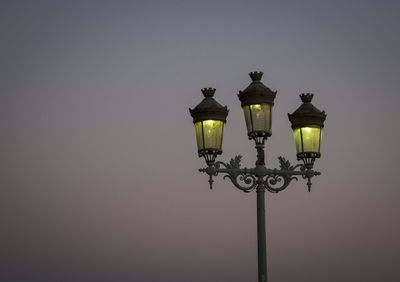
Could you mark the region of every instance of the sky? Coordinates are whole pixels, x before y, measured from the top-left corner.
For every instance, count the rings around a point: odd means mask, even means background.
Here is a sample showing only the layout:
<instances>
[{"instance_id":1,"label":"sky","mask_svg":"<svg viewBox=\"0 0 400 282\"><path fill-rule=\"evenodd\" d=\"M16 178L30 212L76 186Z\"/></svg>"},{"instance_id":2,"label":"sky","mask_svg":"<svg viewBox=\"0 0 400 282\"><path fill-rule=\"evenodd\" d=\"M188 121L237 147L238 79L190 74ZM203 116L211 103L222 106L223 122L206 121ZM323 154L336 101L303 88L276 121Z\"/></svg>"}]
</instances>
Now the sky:
<instances>
[{"instance_id":1,"label":"sky","mask_svg":"<svg viewBox=\"0 0 400 282\"><path fill-rule=\"evenodd\" d=\"M224 134L222 162L243 154L243 166L254 167L256 155L253 143L248 140L243 114L236 94L250 83L249 71L264 71L263 83L278 92L273 111L272 135L266 143L267 168L277 167L281 155L296 164L296 151L287 115L301 104L298 94L305 92L315 93L313 104L327 113L320 158L313 167L323 174L314 178L312 190L309 194L304 180L293 182L284 192L266 195L268 277L273 282L299 281L388 282L400 281L400 189L398 173L400 126L398 121L400 57L400 1L269 1L207 1L88 1L0 1L0 281L11 282L147 282L154 281L229 282L257 280L256 193L242 193L227 180L217 177L212 191L208 186L208 177L197 170L206 164L198 157L193 124L188 109L196 106L203 98L200 90L205 87L216 87L215 99L230 109Z\"/></svg>"}]
</instances>

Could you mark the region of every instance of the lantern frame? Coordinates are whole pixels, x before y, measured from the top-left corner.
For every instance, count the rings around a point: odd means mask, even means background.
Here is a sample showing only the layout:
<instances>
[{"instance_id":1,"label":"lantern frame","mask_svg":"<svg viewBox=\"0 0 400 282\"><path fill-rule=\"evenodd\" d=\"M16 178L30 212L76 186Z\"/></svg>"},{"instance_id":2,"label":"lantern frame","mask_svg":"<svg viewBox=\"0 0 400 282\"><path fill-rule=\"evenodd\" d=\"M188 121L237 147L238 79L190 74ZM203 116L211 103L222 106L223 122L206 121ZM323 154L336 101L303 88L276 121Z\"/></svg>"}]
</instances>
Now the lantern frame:
<instances>
[{"instance_id":1,"label":"lantern frame","mask_svg":"<svg viewBox=\"0 0 400 282\"><path fill-rule=\"evenodd\" d=\"M263 144L266 138L272 135L271 129L272 121L272 110L277 91L273 91L268 87L264 85L261 81L262 75L263 77L263 72L252 72L248 74L252 80L252 81L248 87L244 90L239 92L238 97L241 102L241 106L244 112L245 116L247 130L249 139L254 139L257 144ZM253 120L257 117L253 115L251 107L257 105L268 105L269 116L264 116L265 122L267 123L264 129L260 130L255 129L255 125L256 121ZM248 111L249 113L247 117L245 107L248 106Z\"/></svg>"},{"instance_id":2,"label":"lantern frame","mask_svg":"<svg viewBox=\"0 0 400 282\"><path fill-rule=\"evenodd\" d=\"M222 154L222 147L224 127L229 110L227 106L223 106L216 101L213 97L215 93L216 89L214 88L204 88L201 90L205 98L193 109L189 109L190 114L193 118L193 122L196 126L196 123L201 122L201 137L197 135L200 133L196 131L196 135L196 139L201 138L202 140L203 148L198 147L198 153L199 157L204 157L208 165L214 163L217 156L218 155ZM204 146L206 146L204 126L205 121L223 121L219 142L215 142L220 144L220 148L210 148Z\"/></svg>"},{"instance_id":3,"label":"lantern frame","mask_svg":"<svg viewBox=\"0 0 400 282\"><path fill-rule=\"evenodd\" d=\"M304 147L297 156L305 162L293 165L283 157L279 157L279 168L270 168L266 167L264 144L267 137L271 136L272 110L276 93L260 82L263 72L253 72L249 74L253 81L244 91L240 91L238 95L244 109L244 112L249 139L254 139L256 143L257 157L254 167L242 167L241 163L242 155L237 155L228 162L215 161L216 156L222 152L223 126L221 138L221 149L215 150L204 148L198 150L200 156L205 156L207 167L198 170L208 175L209 187L213 188L213 177L222 174L224 179L229 179L235 187L244 192L248 193L255 190L257 194L257 236L258 282L267 282L266 230L265 225L265 192L277 193L286 189L292 181L301 177L307 180L308 191L311 192L311 178L322 173L312 169L315 158L320 157L320 151L321 133L326 116L325 112L321 112L310 103L313 95L308 93L300 95L303 103L293 114L287 114L294 130L300 129L298 136L303 143L302 129L309 127L319 128L319 135L316 139L316 130L309 130L305 131L307 143L312 150L316 149L315 143L309 141L318 140L318 152L304 152ZM201 130L196 130L196 137L204 135L204 121L220 121L224 126L228 112L227 106L223 107L212 98L216 89L209 88L201 90L206 98L200 104L193 109L189 109L195 125L201 125ZM254 107L254 113L258 123L254 125L252 109L254 105L267 105L263 107ZM217 135L211 129L209 134L218 140ZM213 144L212 138L208 144ZM248 111L245 110L248 105ZM197 139L199 148L199 139Z\"/></svg>"},{"instance_id":4,"label":"lantern frame","mask_svg":"<svg viewBox=\"0 0 400 282\"><path fill-rule=\"evenodd\" d=\"M291 126L293 130L300 129L300 140L295 140L296 144L296 148L301 146L301 152L297 152L297 160L303 160L306 167L312 169L315 159L321 157L320 149L321 149L322 134L322 130L324 126L324 122L327 116L325 111L321 111L312 104L311 103L313 97L313 93L301 93L300 97L303 103L300 107L291 114L288 114L288 118L292 125ZM307 128L319 128L318 145L318 151L304 151L304 146L303 129ZM298 145L297 142L302 142Z\"/></svg>"}]
</instances>

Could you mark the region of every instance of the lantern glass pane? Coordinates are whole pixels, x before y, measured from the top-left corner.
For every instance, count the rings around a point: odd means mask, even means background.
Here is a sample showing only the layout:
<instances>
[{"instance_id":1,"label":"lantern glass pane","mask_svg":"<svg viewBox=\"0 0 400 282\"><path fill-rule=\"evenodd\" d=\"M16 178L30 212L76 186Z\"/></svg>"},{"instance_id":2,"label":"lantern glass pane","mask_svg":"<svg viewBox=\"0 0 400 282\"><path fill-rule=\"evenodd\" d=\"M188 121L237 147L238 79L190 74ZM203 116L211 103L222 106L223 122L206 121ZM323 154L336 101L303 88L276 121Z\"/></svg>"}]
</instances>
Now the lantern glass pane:
<instances>
[{"instance_id":1,"label":"lantern glass pane","mask_svg":"<svg viewBox=\"0 0 400 282\"><path fill-rule=\"evenodd\" d=\"M256 131L260 131L267 132L271 133L271 112L272 106L267 104L256 104L254 105L247 105L243 106L243 108L247 129L248 133Z\"/></svg>"},{"instance_id":2,"label":"lantern glass pane","mask_svg":"<svg viewBox=\"0 0 400 282\"><path fill-rule=\"evenodd\" d=\"M196 138L198 150L203 149L203 142L202 126L202 122L200 121L201 122L196 122L195 125Z\"/></svg>"},{"instance_id":3,"label":"lantern glass pane","mask_svg":"<svg viewBox=\"0 0 400 282\"><path fill-rule=\"evenodd\" d=\"M198 150L207 149L222 150L222 145L224 125L224 121L214 120L206 120L204 121L200 121L195 124L196 138L197 142Z\"/></svg>"},{"instance_id":4,"label":"lantern glass pane","mask_svg":"<svg viewBox=\"0 0 400 282\"><path fill-rule=\"evenodd\" d=\"M320 153L320 148L322 133L322 129L318 126L311 126L309 127L305 127L294 129L294 136L296 147L297 153L302 153L309 152Z\"/></svg>"}]
</instances>

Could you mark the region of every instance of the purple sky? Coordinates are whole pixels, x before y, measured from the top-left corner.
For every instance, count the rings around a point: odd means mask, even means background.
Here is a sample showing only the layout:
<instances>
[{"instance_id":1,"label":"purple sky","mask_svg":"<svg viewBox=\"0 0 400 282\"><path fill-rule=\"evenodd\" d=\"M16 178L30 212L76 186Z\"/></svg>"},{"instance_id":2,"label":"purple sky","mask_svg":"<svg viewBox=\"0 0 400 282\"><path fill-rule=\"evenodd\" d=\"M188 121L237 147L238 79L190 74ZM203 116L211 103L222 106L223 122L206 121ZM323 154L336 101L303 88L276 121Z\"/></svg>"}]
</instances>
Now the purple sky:
<instances>
[{"instance_id":1,"label":"purple sky","mask_svg":"<svg viewBox=\"0 0 400 282\"><path fill-rule=\"evenodd\" d=\"M243 154L243 165L253 166L256 154L253 143L247 140L244 118L236 94L250 83L249 71L264 71L263 82L278 93L273 114L272 136L267 143L267 167L277 167L280 154L295 162L295 147L287 115L300 105L299 93L315 92L313 104L327 112L322 147L322 157L314 167L323 174L314 179L312 193L306 192L305 181L301 180L277 195L267 194L267 234L269 279L274 282L369 281L400 282L400 188L398 175L400 126L398 115L400 103L400 36L400 1L149 1L1 1L0 9L0 282L151 282L155 281L190 282L257 281L256 234L256 193L245 194L234 188L230 182L218 177L211 192L206 177L196 170L206 164L197 157L194 129L188 110L202 100L201 87L216 87L216 100L230 108L221 159L227 161L236 154Z\"/></svg>"}]
</instances>

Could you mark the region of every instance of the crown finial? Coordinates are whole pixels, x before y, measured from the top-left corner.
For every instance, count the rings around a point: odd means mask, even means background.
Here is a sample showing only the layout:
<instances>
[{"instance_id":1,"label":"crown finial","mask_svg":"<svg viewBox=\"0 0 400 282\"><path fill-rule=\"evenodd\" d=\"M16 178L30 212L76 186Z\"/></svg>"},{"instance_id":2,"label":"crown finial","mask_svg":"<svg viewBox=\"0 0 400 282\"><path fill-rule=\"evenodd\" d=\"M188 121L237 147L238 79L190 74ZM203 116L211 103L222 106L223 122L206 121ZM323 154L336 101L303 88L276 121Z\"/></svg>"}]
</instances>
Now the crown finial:
<instances>
[{"instance_id":1,"label":"crown finial","mask_svg":"<svg viewBox=\"0 0 400 282\"><path fill-rule=\"evenodd\" d=\"M249 75L251 77L252 81L260 81L263 75L263 72L250 72Z\"/></svg>"},{"instance_id":2,"label":"crown finial","mask_svg":"<svg viewBox=\"0 0 400 282\"><path fill-rule=\"evenodd\" d=\"M311 93L304 93L300 94L300 97L303 103L310 103L313 97L313 94Z\"/></svg>"},{"instance_id":3,"label":"crown finial","mask_svg":"<svg viewBox=\"0 0 400 282\"><path fill-rule=\"evenodd\" d=\"M204 88L200 90L202 91L202 92L205 97L213 97L216 90L215 88Z\"/></svg>"}]
</instances>

